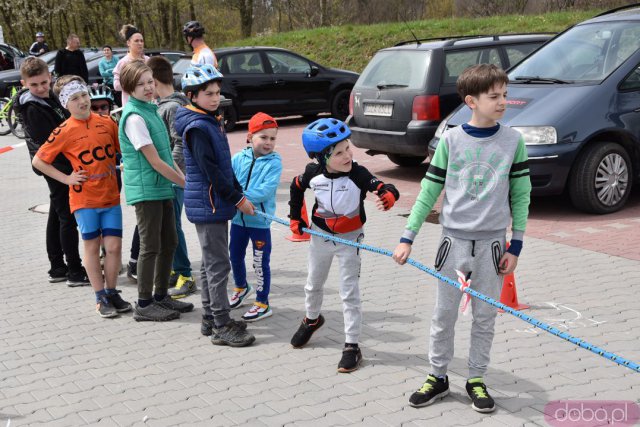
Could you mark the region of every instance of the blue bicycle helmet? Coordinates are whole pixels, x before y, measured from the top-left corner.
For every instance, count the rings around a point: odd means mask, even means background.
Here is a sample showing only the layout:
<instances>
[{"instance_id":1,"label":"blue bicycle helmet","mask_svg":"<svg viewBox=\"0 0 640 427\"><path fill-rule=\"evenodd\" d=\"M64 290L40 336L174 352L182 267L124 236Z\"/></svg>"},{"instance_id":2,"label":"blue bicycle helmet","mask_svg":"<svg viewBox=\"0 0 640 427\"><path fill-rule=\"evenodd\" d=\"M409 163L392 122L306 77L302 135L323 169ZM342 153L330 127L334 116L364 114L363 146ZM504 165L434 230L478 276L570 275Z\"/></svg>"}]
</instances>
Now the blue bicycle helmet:
<instances>
[{"instance_id":1,"label":"blue bicycle helmet","mask_svg":"<svg viewBox=\"0 0 640 427\"><path fill-rule=\"evenodd\" d=\"M302 139L304 148L310 158L317 158L329 148L351 136L351 132L348 126L343 122L334 118L323 118L315 121L310 124L303 130Z\"/></svg>"},{"instance_id":2,"label":"blue bicycle helmet","mask_svg":"<svg viewBox=\"0 0 640 427\"><path fill-rule=\"evenodd\" d=\"M192 66L186 70L181 80L181 86L184 93L192 92L204 83L215 81L220 81L223 79L223 75L211 64L205 64L201 65L196 65Z\"/></svg>"}]
</instances>

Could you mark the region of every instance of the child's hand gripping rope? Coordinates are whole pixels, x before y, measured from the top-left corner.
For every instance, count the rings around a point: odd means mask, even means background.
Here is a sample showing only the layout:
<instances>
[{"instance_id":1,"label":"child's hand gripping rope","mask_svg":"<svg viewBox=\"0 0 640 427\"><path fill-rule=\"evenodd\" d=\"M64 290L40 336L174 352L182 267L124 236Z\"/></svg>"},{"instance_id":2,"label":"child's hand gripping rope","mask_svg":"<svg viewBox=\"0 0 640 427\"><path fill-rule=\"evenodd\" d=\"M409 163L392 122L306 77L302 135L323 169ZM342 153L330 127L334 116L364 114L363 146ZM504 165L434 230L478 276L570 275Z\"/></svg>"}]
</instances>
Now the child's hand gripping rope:
<instances>
[{"instance_id":1,"label":"child's hand gripping rope","mask_svg":"<svg viewBox=\"0 0 640 427\"><path fill-rule=\"evenodd\" d=\"M409 251L404 258L404 262L396 261L402 264L405 262L421 270L471 296L500 309L532 325L548 332L565 340L625 367L640 373L640 365L632 361L605 350L580 339L516 310L497 301L468 287L464 287L460 284L437 272L417 261L408 257L410 250L410 245L404 244L409 246ZM347 240L316 231L303 227L298 227L304 232L321 237L328 240L376 253L396 259L396 254L388 250L360 243ZM276 222L290 227L289 221L256 210L255 213Z\"/></svg>"}]
</instances>

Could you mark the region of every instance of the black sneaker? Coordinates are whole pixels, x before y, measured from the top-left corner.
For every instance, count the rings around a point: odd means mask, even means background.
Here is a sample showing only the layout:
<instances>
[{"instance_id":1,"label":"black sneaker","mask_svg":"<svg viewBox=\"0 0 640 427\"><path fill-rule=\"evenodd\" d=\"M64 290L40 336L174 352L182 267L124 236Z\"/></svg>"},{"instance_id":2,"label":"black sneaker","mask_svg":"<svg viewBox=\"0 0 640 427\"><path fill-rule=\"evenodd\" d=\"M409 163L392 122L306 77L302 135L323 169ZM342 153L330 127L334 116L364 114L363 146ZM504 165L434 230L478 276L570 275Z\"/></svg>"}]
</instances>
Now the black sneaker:
<instances>
[{"instance_id":1,"label":"black sneaker","mask_svg":"<svg viewBox=\"0 0 640 427\"><path fill-rule=\"evenodd\" d=\"M201 325L201 334L205 336L211 336L214 326L214 319L207 319L203 317ZM247 326L246 322L241 320L239 321L230 318L230 323L235 325L235 327L242 330L246 330Z\"/></svg>"},{"instance_id":2,"label":"black sneaker","mask_svg":"<svg viewBox=\"0 0 640 427\"><path fill-rule=\"evenodd\" d=\"M316 323L309 324L306 322L313 322L305 317L301 323L301 324L291 340L291 345L295 348L300 348L307 344L314 332L320 328L324 323L324 317L320 314L318 318L314 322Z\"/></svg>"},{"instance_id":3,"label":"black sneaker","mask_svg":"<svg viewBox=\"0 0 640 427\"><path fill-rule=\"evenodd\" d=\"M343 351L341 359L338 366L338 372L343 373L348 373L357 370L362 360L362 355L361 351L359 347L346 346Z\"/></svg>"},{"instance_id":4,"label":"black sneaker","mask_svg":"<svg viewBox=\"0 0 640 427\"><path fill-rule=\"evenodd\" d=\"M132 281L137 283L137 262L134 263L130 261L127 265L127 277L132 280Z\"/></svg>"},{"instance_id":5,"label":"black sneaker","mask_svg":"<svg viewBox=\"0 0 640 427\"><path fill-rule=\"evenodd\" d=\"M448 377L446 375L443 380L432 375L428 375L427 379L419 390L412 394L409 400L409 404L414 407L421 407L429 405L439 398L441 399L448 395L449 391Z\"/></svg>"},{"instance_id":6,"label":"black sneaker","mask_svg":"<svg viewBox=\"0 0 640 427\"><path fill-rule=\"evenodd\" d=\"M202 319L201 326L201 334L205 336L211 336L214 325L214 320L212 319L208 319L203 317Z\"/></svg>"},{"instance_id":7,"label":"black sneaker","mask_svg":"<svg viewBox=\"0 0 640 427\"><path fill-rule=\"evenodd\" d=\"M169 321L177 319L180 317L180 313L176 311L168 309L154 301L146 307L141 307L137 304L135 305L133 317L136 321L159 321L157 322Z\"/></svg>"},{"instance_id":8,"label":"black sneaker","mask_svg":"<svg viewBox=\"0 0 640 427\"><path fill-rule=\"evenodd\" d=\"M48 279L49 283L56 283L61 282L67 280L68 271L67 267L59 267L51 269L48 272Z\"/></svg>"},{"instance_id":9,"label":"black sneaker","mask_svg":"<svg viewBox=\"0 0 640 427\"><path fill-rule=\"evenodd\" d=\"M194 305L192 303L188 303L180 301L176 301L167 295L160 301L156 301L159 305L167 309L176 311L182 313L190 312L194 309Z\"/></svg>"},{"instance_id":10,"label":"black sneaker","mask_svg":"<svg viewBox=\"0 0 640 427\"><path fill-rule=\"evenodd\" d=\"M118 312L117 312L115 307L111 304L110 300L106 296L102 296L96 304L96 312L103 318L112 318L118 316Z\"/></svg>"},{"instance_id":11,"label":"black sneaker","mask_svg":"<svg viewBox=\"0 0 640 427\"><path fill-rule=\"evenodd\" d=\"M478 377L469 379L466 384L466 390L472 401L472 408L478 412L485 413L493 412L495 409L495 404L493 399L489 394L482 378Z\"/></svg>"},{"instance_id":12,"label":"black sneaker","mask_svg":"<svg viewBox=\"0 0 640 427\"><path fill-rule=\"evenodd\" d=\"M245 329L243 329L241 324L232 320L227 323L227 324L220 328L213 328L213 334L211 338L212 344L217 345L227 345L233 347L243 347L251 345L255 341L255 337Z\"/></svg>"},{"instance_id":13,"label":"black sneaker","mask_svg":"<svg viewBox=\"0 0 640 427\"><path fill-rule=\"evenodd\" d=\"M69 271L66 284L70 287L89 286L90 282L84 267L81 267L81 269L77 271Z\"/></svg>"},{"instance_id":14,"label":"black sneaker","mask_svg":"<svg viewBox=\"0 0 640 427\"><path fill-rule=\"evenodd\" d=\"M122 291L117 290L115 294L107 294L108 299L115 308L118 313L122 313L131 311L132 307L130 303L123 300L119 293Z\"/></svg>"}]
</instances>

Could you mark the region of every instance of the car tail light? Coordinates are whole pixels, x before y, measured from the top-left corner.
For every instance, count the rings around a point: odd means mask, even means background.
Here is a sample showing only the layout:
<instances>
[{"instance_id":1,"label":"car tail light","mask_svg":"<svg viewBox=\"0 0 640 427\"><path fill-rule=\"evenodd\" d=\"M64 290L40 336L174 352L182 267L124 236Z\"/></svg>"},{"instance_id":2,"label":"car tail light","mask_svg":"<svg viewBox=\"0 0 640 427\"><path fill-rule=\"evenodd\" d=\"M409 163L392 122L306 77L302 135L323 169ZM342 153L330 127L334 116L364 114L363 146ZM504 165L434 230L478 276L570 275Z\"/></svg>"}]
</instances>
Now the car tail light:
<instances>
[{"instance_id":1,"label":"car tail light","mask_svg":"<svg viewBox=\"0 0 640 427\"><path fill-rule=\"evenodd\" d=\"M439 95L424 95L422 96L416 96L414 99L412 109L412 120L435 121L441 121L439 99Z\"/></svg>"},{"instance_id":2,"label":"car tail light","mask_svg":"<svg viewBox=\"0 0 640 427\"><path fill-rule=\"evenodd\" d=\"M354 110L354 93L353 90L350 94L349 101L349 115L353 116Z\"/></svg>"}]
</instances>

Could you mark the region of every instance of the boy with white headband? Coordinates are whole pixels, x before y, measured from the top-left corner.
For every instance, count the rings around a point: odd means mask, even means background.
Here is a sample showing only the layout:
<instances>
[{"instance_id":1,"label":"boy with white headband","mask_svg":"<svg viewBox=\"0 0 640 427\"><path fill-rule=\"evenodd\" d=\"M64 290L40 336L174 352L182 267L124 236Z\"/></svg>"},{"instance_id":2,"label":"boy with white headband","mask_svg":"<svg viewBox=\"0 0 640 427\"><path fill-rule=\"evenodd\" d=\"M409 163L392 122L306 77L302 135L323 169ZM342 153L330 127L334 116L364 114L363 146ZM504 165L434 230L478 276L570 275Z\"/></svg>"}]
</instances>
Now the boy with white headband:
<instances>
[{"instance_id":1,"label":"boy with white headband","mask_svg":"<svg viewBox=\"0 0 640 427\"><path fill-rule=\"evenodd\" d=\"M52 132L46 143L41 146L33 160L33 166L45 174L69 186L69 202L71 211L74 215L84 242L84 261L90 281L96 296L96 311L102 318L110 318L131 310L131 305L122 299L116 289L117 278L121 263L122 217L116 174L116 153L120 152L118 137L118 127L110 117L91 113L91 104L87 86L81 78L76 76L63 76L56 83L54 89L63 107L69 110L71 117ZM50 165L59 154L63 154L71 163L73 171L67 175ZM103 278L100 262L100 248L101 236L106 250Z\"/></svg>"}]
</instances>

